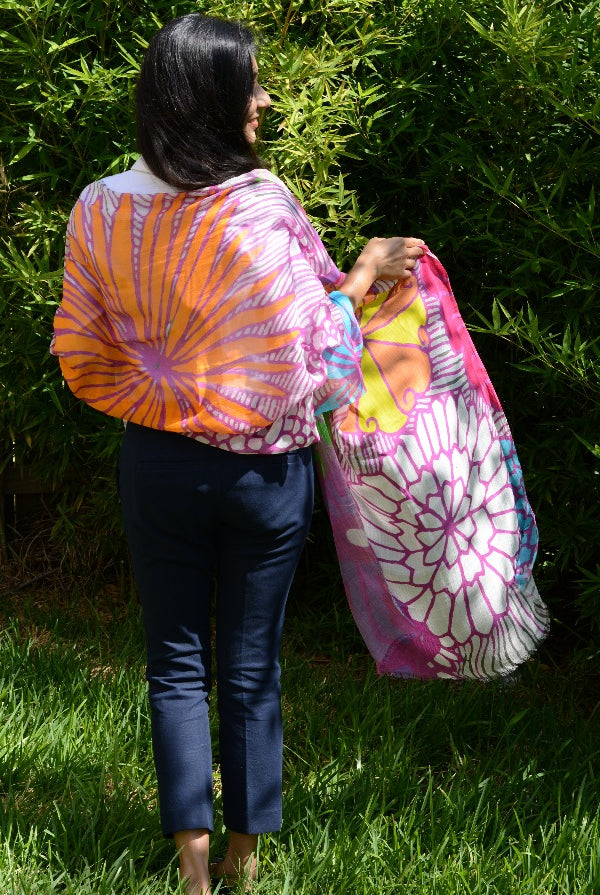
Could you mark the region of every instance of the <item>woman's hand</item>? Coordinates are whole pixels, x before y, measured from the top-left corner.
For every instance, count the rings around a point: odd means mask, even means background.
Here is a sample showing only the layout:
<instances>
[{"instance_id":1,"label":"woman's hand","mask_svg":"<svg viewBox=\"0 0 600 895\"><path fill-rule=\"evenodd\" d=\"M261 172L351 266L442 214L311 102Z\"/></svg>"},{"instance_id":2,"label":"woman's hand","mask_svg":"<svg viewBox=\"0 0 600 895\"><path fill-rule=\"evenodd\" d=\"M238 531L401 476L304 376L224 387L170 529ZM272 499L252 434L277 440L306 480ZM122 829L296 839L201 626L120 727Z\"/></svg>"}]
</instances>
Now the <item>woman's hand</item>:
<instances>
[{"instance_id":1,"label":"woman's hand","mask_svg":"<svg viewBox=\"0 0 600 895\"><path fill-rule=\"evenodd\" d=\"M395 280L409 278L417 260L424 254L423 248L424 244L423 240L412 238L394 237L392 238L374 238L369 241L359 257L358 262L363 261L366 257L376 268L376 274L374 279Z\"/></svg>"},{"instance_id":2,"label":"woman's hand","mask_svg":"<svg viewBox=\"0 0 600 895\"><path fill-rule=\"evenodd\" d=\"M418 259L424 254L424 241L416 238L392 237L394 238L373 238L367 244L343 283L342 290L353 302L355 309L361 306L370 287L375 280L401 280L409 277Z\"/></svg>"}]
</instances>

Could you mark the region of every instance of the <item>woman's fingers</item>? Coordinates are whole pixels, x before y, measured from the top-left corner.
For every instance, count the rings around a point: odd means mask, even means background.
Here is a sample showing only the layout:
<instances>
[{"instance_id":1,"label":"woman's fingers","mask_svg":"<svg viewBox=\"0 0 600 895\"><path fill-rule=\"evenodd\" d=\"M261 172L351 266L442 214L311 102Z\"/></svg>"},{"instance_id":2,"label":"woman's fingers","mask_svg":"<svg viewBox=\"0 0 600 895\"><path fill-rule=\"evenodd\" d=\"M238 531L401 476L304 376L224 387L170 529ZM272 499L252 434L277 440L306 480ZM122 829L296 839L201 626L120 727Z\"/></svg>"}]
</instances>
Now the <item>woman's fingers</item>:
<instances>
[{"instance_id":1,"label":"woman's fingers","mask_svg":"<svg viewBox=\"0 0 600 895\"><path fill-rule=\"evenodd\" d=\"M419 238L411 237L405 237L404 241L407 247L412 248L422 248L425 244L423 240Z\"/></svg>"},{"instance_id":2,"label":"woman's fingers","mask_svg":"<svg viewBox=\"0 0 600 895\"><path fill-rule=\"evenodd\" d=\"M424 242L420 239L419 241L415 241L413 245L409 245L406 250L407 258L405 265L405 278L410 276L415 267L417 262L424 254Z\"/></svg>"},{"instance_id":3,"label":"woman's fingers","mask_svg":"<svg viewBox=\"0 0 600 895\"><path fill-rule=\"evenodd\" d=\"M424 253L424 240L412 237L393 237L387 239L379 238L371 239L364 249L372 258L377 270L377 279L404 279L410 276L418 260Z\"/></svg>"}]
</instances>

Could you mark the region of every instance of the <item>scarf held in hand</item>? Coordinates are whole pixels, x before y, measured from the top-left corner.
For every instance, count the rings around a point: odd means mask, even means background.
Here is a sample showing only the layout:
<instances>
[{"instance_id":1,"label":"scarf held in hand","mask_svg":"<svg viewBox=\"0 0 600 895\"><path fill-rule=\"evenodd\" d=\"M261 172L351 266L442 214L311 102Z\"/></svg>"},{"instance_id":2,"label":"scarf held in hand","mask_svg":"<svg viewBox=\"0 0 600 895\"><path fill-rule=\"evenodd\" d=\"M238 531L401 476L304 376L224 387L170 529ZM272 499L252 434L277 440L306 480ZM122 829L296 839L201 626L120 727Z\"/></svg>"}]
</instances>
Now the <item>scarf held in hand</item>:
<instances>
[{"instance_id":1,"label":"scarf held in hand","mask_svg":"<svg viewBox=\"0 0 600 895\"><path fill-rule=\"evenodd\" d=\"M367 390L354 404L321 417L318 466L350 608L380 673L417 678L485 679L508 674L528 657L548 632L549 617L531 575L539 538L509 427L495 392L461 318L444 268L430 252L418 264L413 276L363 308L360 322L363 338L362 370Z\"/></svg>"}]
</instances>

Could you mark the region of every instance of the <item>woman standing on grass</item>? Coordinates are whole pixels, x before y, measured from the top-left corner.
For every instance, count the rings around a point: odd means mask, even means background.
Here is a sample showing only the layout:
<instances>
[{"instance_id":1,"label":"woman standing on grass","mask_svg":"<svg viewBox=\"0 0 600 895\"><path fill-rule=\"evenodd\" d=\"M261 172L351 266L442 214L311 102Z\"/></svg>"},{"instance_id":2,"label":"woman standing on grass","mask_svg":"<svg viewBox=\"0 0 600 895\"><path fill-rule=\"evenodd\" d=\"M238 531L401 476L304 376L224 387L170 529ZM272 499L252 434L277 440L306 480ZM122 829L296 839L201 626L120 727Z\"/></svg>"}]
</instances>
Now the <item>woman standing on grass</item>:
<instances>
[{"instance_id":1,"label":"woman standing on grass","mask_svg":"<svg viewBox=\"0 0 600 895\"><path fill-rule=\"evenodd\" d=\"M145 627L153 741L163 833L174 838L188 892L210 893L211 877L254 880L258 834L281 827L282 755L279 652L286 598L310 523L313 501L312 444L317 440L315 413L353 401L361 392L360 335L353 315L375 280L406 278L422 253L420 239L371 239L346 278L335 267L298 203L280 181L261 166L254 149L260 113L271 101L258 82L252 35L244 26L194 13L173 20L154 36L144 59L137 94L139 161L127 172L92 183L82 193L69 219L63 301L56 315L54 348L66 379L75 394L99 410L128 421L120 458L120 494ZM211 667L210 605L216 580L216 652L223 815L230 834L225 859L209 867L209 834L213 827L212 761L208 714Z\"/></svg>"}]
</instances>

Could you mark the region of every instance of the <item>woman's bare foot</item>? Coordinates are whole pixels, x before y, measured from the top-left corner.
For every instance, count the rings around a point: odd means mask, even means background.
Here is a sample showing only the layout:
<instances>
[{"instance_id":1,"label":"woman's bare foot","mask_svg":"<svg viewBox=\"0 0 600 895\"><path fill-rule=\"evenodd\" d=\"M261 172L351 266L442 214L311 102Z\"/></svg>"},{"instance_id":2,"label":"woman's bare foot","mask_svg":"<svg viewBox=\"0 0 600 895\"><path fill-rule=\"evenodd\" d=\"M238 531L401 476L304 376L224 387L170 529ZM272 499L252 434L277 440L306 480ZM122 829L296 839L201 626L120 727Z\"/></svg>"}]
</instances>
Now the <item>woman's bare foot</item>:
<instances>
[{"instance_id":1,"label":"woman's bare foot","mask_svg":"<svg viewBox=\"0 0 600 895\"><path fill-rule=\"evenodd\" d=\"M179 831L174 834L174 841L179 854L179 874L188 895L211 895L210 875L208 862L209 850L209 831L201 829Z\"/></svg>"},{"instance_id":2,"label":"woman's bare foot","mask_svg":"<svg viewBox=\"0 0 600 895\"><path fill-rule=\"evenodd\" d=\"M258 843L258 835L250 834L244 834L230 831L228 848L225 857L220 861L210 865L210 875L217 879L222 878L230 882L245 880L249 884L257 878L257 866L256 851Z\"/></svg>"}]
</instances>

